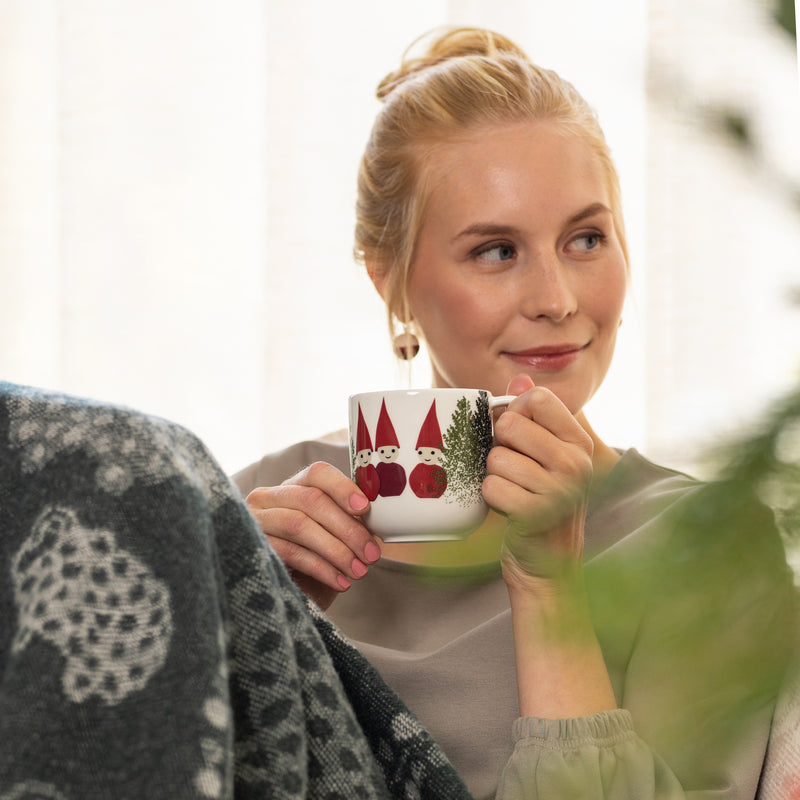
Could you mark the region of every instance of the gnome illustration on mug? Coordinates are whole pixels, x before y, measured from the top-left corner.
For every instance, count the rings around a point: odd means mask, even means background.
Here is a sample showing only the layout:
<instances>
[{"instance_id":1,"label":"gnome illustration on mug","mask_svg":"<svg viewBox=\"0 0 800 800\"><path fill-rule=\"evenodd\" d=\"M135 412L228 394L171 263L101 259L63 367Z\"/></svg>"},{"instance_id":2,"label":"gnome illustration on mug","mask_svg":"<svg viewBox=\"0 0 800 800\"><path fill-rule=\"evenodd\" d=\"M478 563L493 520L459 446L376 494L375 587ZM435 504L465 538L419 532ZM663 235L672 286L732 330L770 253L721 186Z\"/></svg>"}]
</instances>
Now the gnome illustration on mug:
<instances>
[{"instance_id":1,"label":"gnome illustration on mug","mask_svg":"<svg viewBox=\"0 0 800 800\"><path fill-rule=\"evenodd\" d=\"M442 437L436 413L436 403L434 399L420 430L416 445L417 456L420 462L412 471L409 477L409 484L414 494L421 498L437 498L443 494L447 486L447 479L445 471L441 465L443 444Z\"/></svg>"},{"instance_id":2,"label":"gnome illustration on mug","mask_svg":"<svg viewBox=\"0 0 800 800\"><path fill-rule=\"evenodd\" d=\"M400 452L399 441L388 413L384 399L382 403L375 435L375 444L378 460L376 469L380 482L379 494L385 497L401 495L406 485L406 476L404 468L397 461Z\"/></svg>"},{"instance_id":3,"label":"gnome illustration on mug","mask_svg":"<svg viewBox=\"0 0 800 800\"><path fill-rule=\"evenodd\" d=\"M371 464L372 452L372 444L360 404L359 403L356 440L355 475L355 482L371 502L378 496L380 485L380 480L375 467Z\"/></svg>"}]
</instances>

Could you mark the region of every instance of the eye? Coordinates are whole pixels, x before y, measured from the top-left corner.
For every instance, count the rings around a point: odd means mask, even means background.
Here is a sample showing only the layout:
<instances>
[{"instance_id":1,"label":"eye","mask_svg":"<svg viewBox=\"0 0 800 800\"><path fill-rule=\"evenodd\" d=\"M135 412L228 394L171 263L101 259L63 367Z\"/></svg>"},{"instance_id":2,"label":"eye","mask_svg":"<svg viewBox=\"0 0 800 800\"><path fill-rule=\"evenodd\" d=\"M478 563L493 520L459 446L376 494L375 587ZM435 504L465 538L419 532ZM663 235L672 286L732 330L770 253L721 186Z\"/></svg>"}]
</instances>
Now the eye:
<instances>
[{"instance_id":1,"label":"eye","mask_svg":"<svg viewBox=\"0 0 800 800\"><path fill-rule=\"evenodd\" d=\"M512 260L516 255L516 250L514 246L508 243L494 243L481 247L476 252L476 256L485 261L496 263Z\"/></svg>"},{"instance_id":2,"label":"eye","mask_svg":"<svg viewBox=\"0 0 800 800\"><path fill-rule=\"evenodd\" d=\"M599 232L590 232L581 234L570 241L569 245L571 248L580 252L590 252L599 248L604 243L606 236Z\"/></svg>"}]
</instances>

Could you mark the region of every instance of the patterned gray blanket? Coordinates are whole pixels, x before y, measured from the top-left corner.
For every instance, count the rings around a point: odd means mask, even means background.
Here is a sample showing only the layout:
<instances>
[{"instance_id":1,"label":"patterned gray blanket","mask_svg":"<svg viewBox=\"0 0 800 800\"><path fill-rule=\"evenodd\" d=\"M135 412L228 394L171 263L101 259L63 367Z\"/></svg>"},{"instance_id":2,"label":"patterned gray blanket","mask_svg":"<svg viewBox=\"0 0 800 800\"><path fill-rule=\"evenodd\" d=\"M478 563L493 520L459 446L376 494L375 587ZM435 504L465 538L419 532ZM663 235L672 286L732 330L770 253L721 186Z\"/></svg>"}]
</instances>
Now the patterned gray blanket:
<instances>
[{"instance_id":1,"label":"patterned gray blanket","mask_svg":"<svg viewBox=\"0 0 800 800\"><path fill-rule=\"evenodd\" d=\"M0 800L156 800L160 798L436 798L456 800L470 796L438 746L364 658L300 594L254 524L236 490L199 441L182 427L126 409L0 382Z\"/></svg>"}]
</instances>

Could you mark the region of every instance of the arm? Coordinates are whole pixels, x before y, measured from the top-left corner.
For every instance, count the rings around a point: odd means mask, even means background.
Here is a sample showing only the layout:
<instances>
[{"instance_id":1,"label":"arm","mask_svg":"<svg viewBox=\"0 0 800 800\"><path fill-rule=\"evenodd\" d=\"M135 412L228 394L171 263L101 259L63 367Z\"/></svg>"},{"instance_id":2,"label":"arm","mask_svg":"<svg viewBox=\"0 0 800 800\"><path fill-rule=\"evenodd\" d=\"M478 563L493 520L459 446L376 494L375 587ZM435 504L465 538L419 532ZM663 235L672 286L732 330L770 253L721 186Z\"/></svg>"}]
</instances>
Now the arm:
<instances>
[{"instance_id":1,"label":"arm","mask_svg":"<svg viewBox=\"0 0 800 800\"><path fill-rule=\"evenodd\" d=\"M587 716L617 707L608 673L591 621L583 583L582 564L584 525L589 485L592 477L592 440L556 396L544 388L530 388L510 404L495 426L496 444L489 457L483 492L488 503L509 518L502 559L511 605L521 715L553 719ZM528 378L515 378L508 390L532 385Z\"/></svg>"},{"instance_id":2,"label":"arm","mask_svg":"<svg viewBox=\"0 0 800 800\"><path fill-rule=\"evenodd\" d=\"M738 584L725 606L705 610L700 602L706 594L700 587L688 592L682 587L687 605L670 609L669 599L645 614L632 648L620 700L625 709L571 719L545 720L534 717L521 717L514 725L515 749L505 768L497 795L498 800L528 800L551 797L616 798L718 800L754 800L786 650L779 638L790 628L785 613L791 605L791 588L776 569L763 570L763 562L751 564L761 578L770 574L779 581L763 597L751 592L753 585Z\"/></svg>"},{"instance_id":3,"label":"arm","mask_svg":"<svg viewBox=\"0 0 800 800\"><path fill-rule=\"evenodd\" d=\"M577 557L582 543L581 472L580 439L555 417L548 417L546 394L537 400L528 391L497 426L500 446L519 456L522 450L535 455L536 467L528 471L523 460L501 453L489 469L512 487L493 495L493 503L510 516L503 570L511 599L521 717L515 726L515 750L503 775L497 798L581 797L592 798L753 798L785 651L779 640L789 628L790 582L771 517L759 503L742 500L741 487L698 492L690 504L681 505L681 517L664 520L665 537L655 533L656 545L611 555L601 576L595 564L585 575ZM617 653L618 700L627 710L617 709L598 639L605 644L625 626L624 648ZM564 443L565 457L547 449L549 438L534 430L525 432L525 421L537 422ZM606 620L596 635L597 601L605 607ZM534 496L529 499L512 488L521 484ZM588 612L587 593L592 599L592 619Z\"/></svg>"},{"instance_id":4,"label":"arm","mask_svg":"<svg viewBox=\"0 0 800 800\"><path fill-rule=\"evenodd\" d=\"M557 719L589 716L616 708L616 702L602 652L590 620L585 595L581 585L581 575L576 574L571 584L548 592L527 593L519 589L511 593L512 619L520 710L521 716Z\"/></svg>"}]
</instances>

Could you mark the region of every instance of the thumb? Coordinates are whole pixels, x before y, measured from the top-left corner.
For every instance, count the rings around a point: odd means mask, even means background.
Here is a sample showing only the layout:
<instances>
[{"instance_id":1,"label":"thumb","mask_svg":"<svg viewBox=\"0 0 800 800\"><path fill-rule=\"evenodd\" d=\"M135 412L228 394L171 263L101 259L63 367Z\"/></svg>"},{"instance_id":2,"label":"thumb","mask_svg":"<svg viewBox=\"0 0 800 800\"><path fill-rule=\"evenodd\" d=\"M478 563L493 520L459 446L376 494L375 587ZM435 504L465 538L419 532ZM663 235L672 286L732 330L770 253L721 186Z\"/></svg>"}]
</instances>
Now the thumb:
<instances>
[{"instance_id":1,"label":"thumb","mask_svg":"<svg viewBox=\"0 0 800 800\"><path fill-rule=\"evenodd\" d=\"M512 378L507 387L507 394L517 396L525 392L534 387L534 383L530 376L525 373L520 373Z\"/></svg>"}]
</instances>

